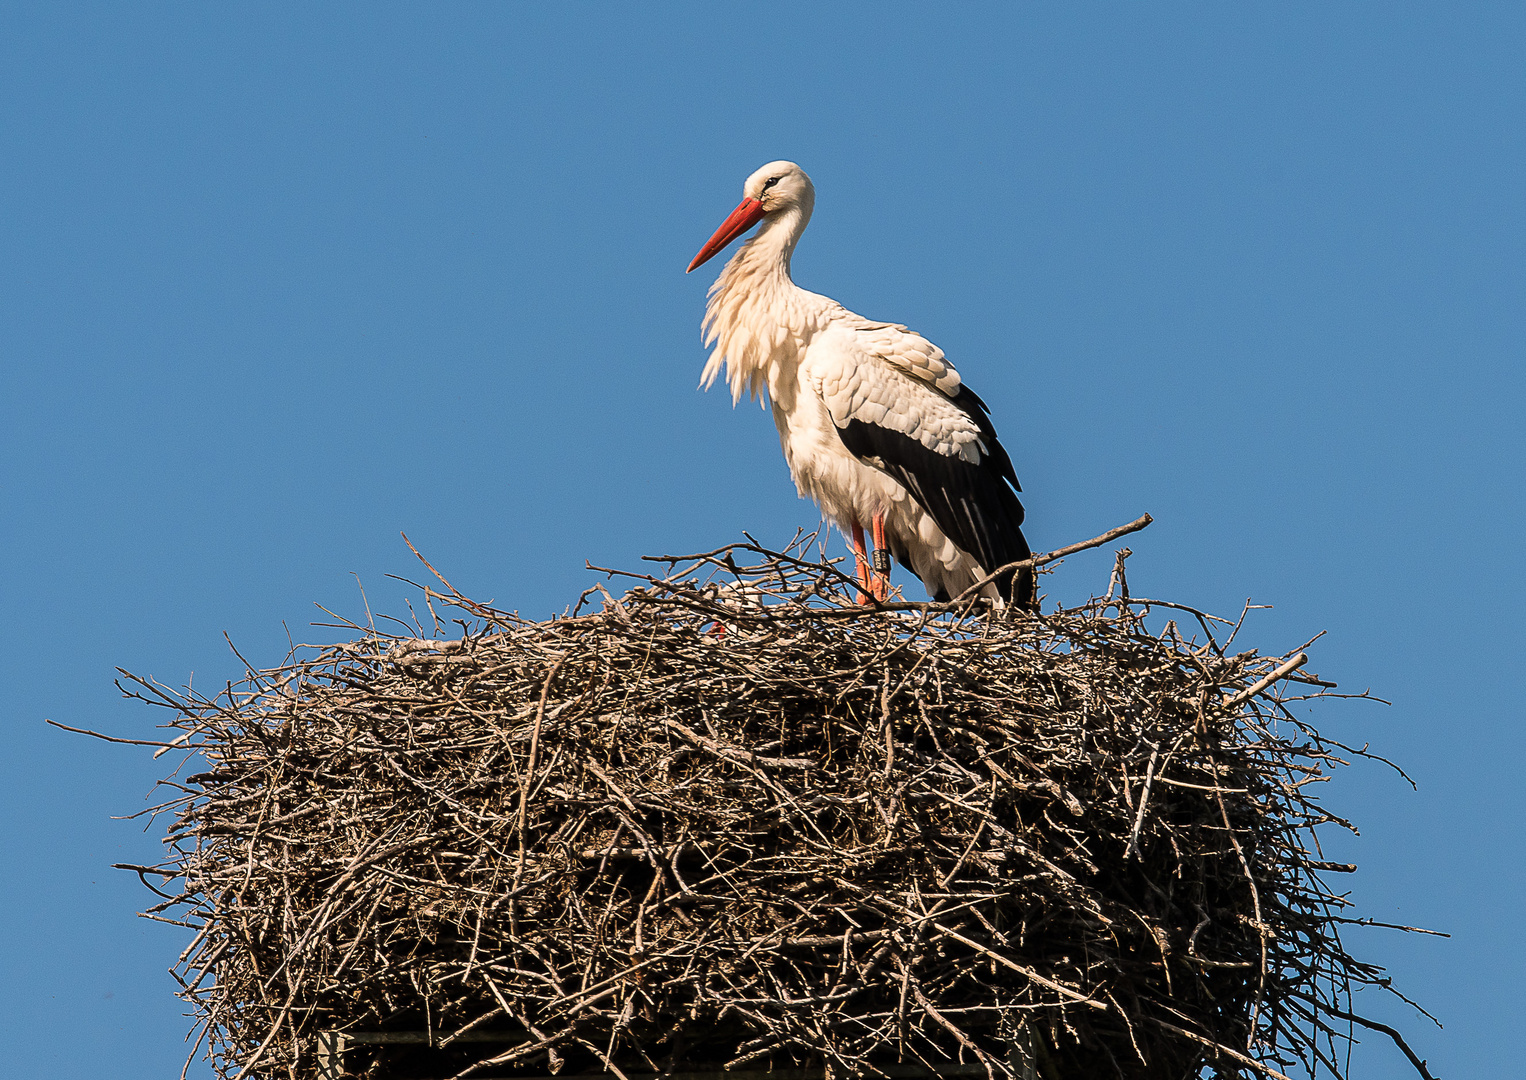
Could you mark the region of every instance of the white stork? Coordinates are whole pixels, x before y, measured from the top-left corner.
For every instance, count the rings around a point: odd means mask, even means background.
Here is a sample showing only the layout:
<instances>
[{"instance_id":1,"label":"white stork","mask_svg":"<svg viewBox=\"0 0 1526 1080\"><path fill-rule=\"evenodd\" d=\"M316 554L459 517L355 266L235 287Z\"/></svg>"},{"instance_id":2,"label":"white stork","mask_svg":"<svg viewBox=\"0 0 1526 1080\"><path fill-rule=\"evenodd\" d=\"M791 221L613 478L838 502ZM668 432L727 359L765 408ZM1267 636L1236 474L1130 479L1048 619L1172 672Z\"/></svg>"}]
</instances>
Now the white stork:
<instances>
[{"instance_id":1,"label":"white stork","mask_svg":"<svg viewBox=\"0 0 1526 1080\"><path fill-rule=\"evenodd\" d=\"M692 272L761 220L762 228L730 260L710 290L704 324L707 345L716 345L703 371L702 387L712 386L724 363L735 405L746 390L756 399L765 390L798 493L811 497L853 540L861 586L882 601L888 594L889 552L923 582L933 599L955 598L998 567L1030 557L1011 458L997 440L985 403L968 388L937 346L901 325L867 320L827 297L798 288L790 277L790 257L812 214L815 194L811 180L795 162L777 161L761 167L744 183L744 199L702 248L687 269ZM1027 607L1034 606L1034 575L1026 570L984 586L986 595ZM875 549L872 574L862 531L871 524Z\"/></svg>"}]
</instances>

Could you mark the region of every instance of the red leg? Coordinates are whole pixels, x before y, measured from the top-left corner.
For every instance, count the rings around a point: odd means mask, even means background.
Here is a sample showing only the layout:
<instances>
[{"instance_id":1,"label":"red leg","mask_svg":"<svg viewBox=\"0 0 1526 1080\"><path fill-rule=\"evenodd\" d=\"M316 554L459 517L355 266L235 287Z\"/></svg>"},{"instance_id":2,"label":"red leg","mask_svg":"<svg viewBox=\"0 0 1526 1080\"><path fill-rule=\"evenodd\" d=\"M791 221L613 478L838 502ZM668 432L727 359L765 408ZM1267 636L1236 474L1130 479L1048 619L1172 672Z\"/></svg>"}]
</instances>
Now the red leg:
<instances>
[{"instance_id":1,"label":"red leg","mask_svg":"<svg viewBox=\"0 0 1526 1080\"><path fill-rule=\"evenodd\" d=\"M867 605L870 601L870 594L872 590L869 557L866 550L863 530L856 520L851 525L851 537L855 553L857 568L857 577L862 590L858 597L858 603Z\"/></svg>"},{"instance_id":2,"label":"red leg","mask_svg":"<svg viewBox=\"0 0 1526 1080\"><path fill-rule=\"evenodd\" d=\"M890 585L888 572L889 554L885 531L885 513L881 511L875 514L872 523L872 533L875 550L874 557L875 564L872 587L875 598L883 602L888 598ZM879 568L883 562L884 570ZM879 552L884 552L883 557Z\"/></svg>"}]
</instances>

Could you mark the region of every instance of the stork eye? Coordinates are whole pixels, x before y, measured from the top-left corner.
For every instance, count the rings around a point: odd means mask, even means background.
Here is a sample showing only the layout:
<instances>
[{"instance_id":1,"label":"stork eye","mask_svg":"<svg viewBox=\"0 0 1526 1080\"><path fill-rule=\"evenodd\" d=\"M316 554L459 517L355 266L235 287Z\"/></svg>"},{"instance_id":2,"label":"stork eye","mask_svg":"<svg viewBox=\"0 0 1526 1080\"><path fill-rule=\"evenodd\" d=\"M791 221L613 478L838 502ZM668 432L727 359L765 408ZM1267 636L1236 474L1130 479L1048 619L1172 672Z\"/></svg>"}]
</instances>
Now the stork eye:
<instances>
[{"instance_id":1,"label":"stork eye","mask_svg":"<svg viewBox=\"0 0 1526 1080\"><path fill-rule=\"evenodd\" d=\"M779 182L782 177L776 176L767 180L762 187L761 191L766 191Z\"/></svg>"}]
</instances>

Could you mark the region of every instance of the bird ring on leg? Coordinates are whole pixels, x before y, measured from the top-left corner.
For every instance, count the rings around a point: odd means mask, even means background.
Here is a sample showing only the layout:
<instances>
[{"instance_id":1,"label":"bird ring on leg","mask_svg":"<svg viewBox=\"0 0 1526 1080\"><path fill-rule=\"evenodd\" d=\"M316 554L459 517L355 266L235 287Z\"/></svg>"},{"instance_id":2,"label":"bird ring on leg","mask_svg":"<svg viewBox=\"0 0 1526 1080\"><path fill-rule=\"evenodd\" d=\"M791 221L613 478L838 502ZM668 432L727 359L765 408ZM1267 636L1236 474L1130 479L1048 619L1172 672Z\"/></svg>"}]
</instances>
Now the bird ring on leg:
<instances>
[{"instance_id":1,"label":"bird ring on leg","mask_svg":"<svg viewBox=\"0 0 1526 1080\"><path fill-rule=\"evenodd\" d=\"M883 548L877 548L872 555L872 561L875 572L882 576L888 576L891 570L891 563L889 551Z\"/></svg>"}]
</instances>

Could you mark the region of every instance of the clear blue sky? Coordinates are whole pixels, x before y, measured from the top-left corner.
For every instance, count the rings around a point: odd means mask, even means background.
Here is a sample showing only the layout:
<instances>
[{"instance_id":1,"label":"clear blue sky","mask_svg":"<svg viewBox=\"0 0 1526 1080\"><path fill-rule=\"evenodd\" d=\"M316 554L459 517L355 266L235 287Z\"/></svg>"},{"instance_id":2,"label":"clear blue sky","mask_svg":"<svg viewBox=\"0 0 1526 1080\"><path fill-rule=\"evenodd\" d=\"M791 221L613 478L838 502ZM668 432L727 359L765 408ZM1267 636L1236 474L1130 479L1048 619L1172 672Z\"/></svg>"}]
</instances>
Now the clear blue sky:
<instances>
[{"instance_id":1,"label":"clear blue sky","mask_svg":"<svg viewBox=\"0 0 1526 1080\"><path fill-rule=\"evenodd\" d=\"M908 323L942 346L991 407L1024 483L1034 546L1052 549L1150 511L1159 523L1132 541L1134 590L1234 613L1247 597L1277 606L1254 619L1251 642L1279 652L1324 629L1313 668L1395 704L1333 703L1315 720L1406 765L1420 791L1373 767L1340 775L1325 797L1364 830L1334 850L1362 864L1352 892L1366 914L1450 930L1452 940L1352 936L1448 1024L1439 1032L1403 1008L1372 1002L1450 1080L1518 1071L1522 984L1521 622L1523 257L1526 252L1526 8L1508 4L624 5L236 5L10 4L0 10L0 598L0 861L0 1070L14 1076L146 1078L178 1074L185 1024L165 973L185 935L132 916L148 894L109 862L153 860L157 835L108 817L142 808L160 763L43 726L43 719L149 738L157 716L116 696L113 666L210 689L240 671L221 634L259 664L279 661L287 638L323 639L313 602L359 617L358 574L374 609L401 612L403 591L385 575L417 573L400 529L464 590L538 617L563 608L589 580L583 561L633 566L641 554L704 549L750 533L776 542L819 519L793 492L767 415L694 389L703 359L697 328L713 267L682 273L759 163L787 156L814 176L820 201L795 263L797 280L869 316ZM1047 580L1050 595L1073 601L1105 586L1109 554L1090 553ZM1362 1077L1408 1076L1396 1052L1372 1039L1356 1055Z\"/></svg>"}]
</instances>

